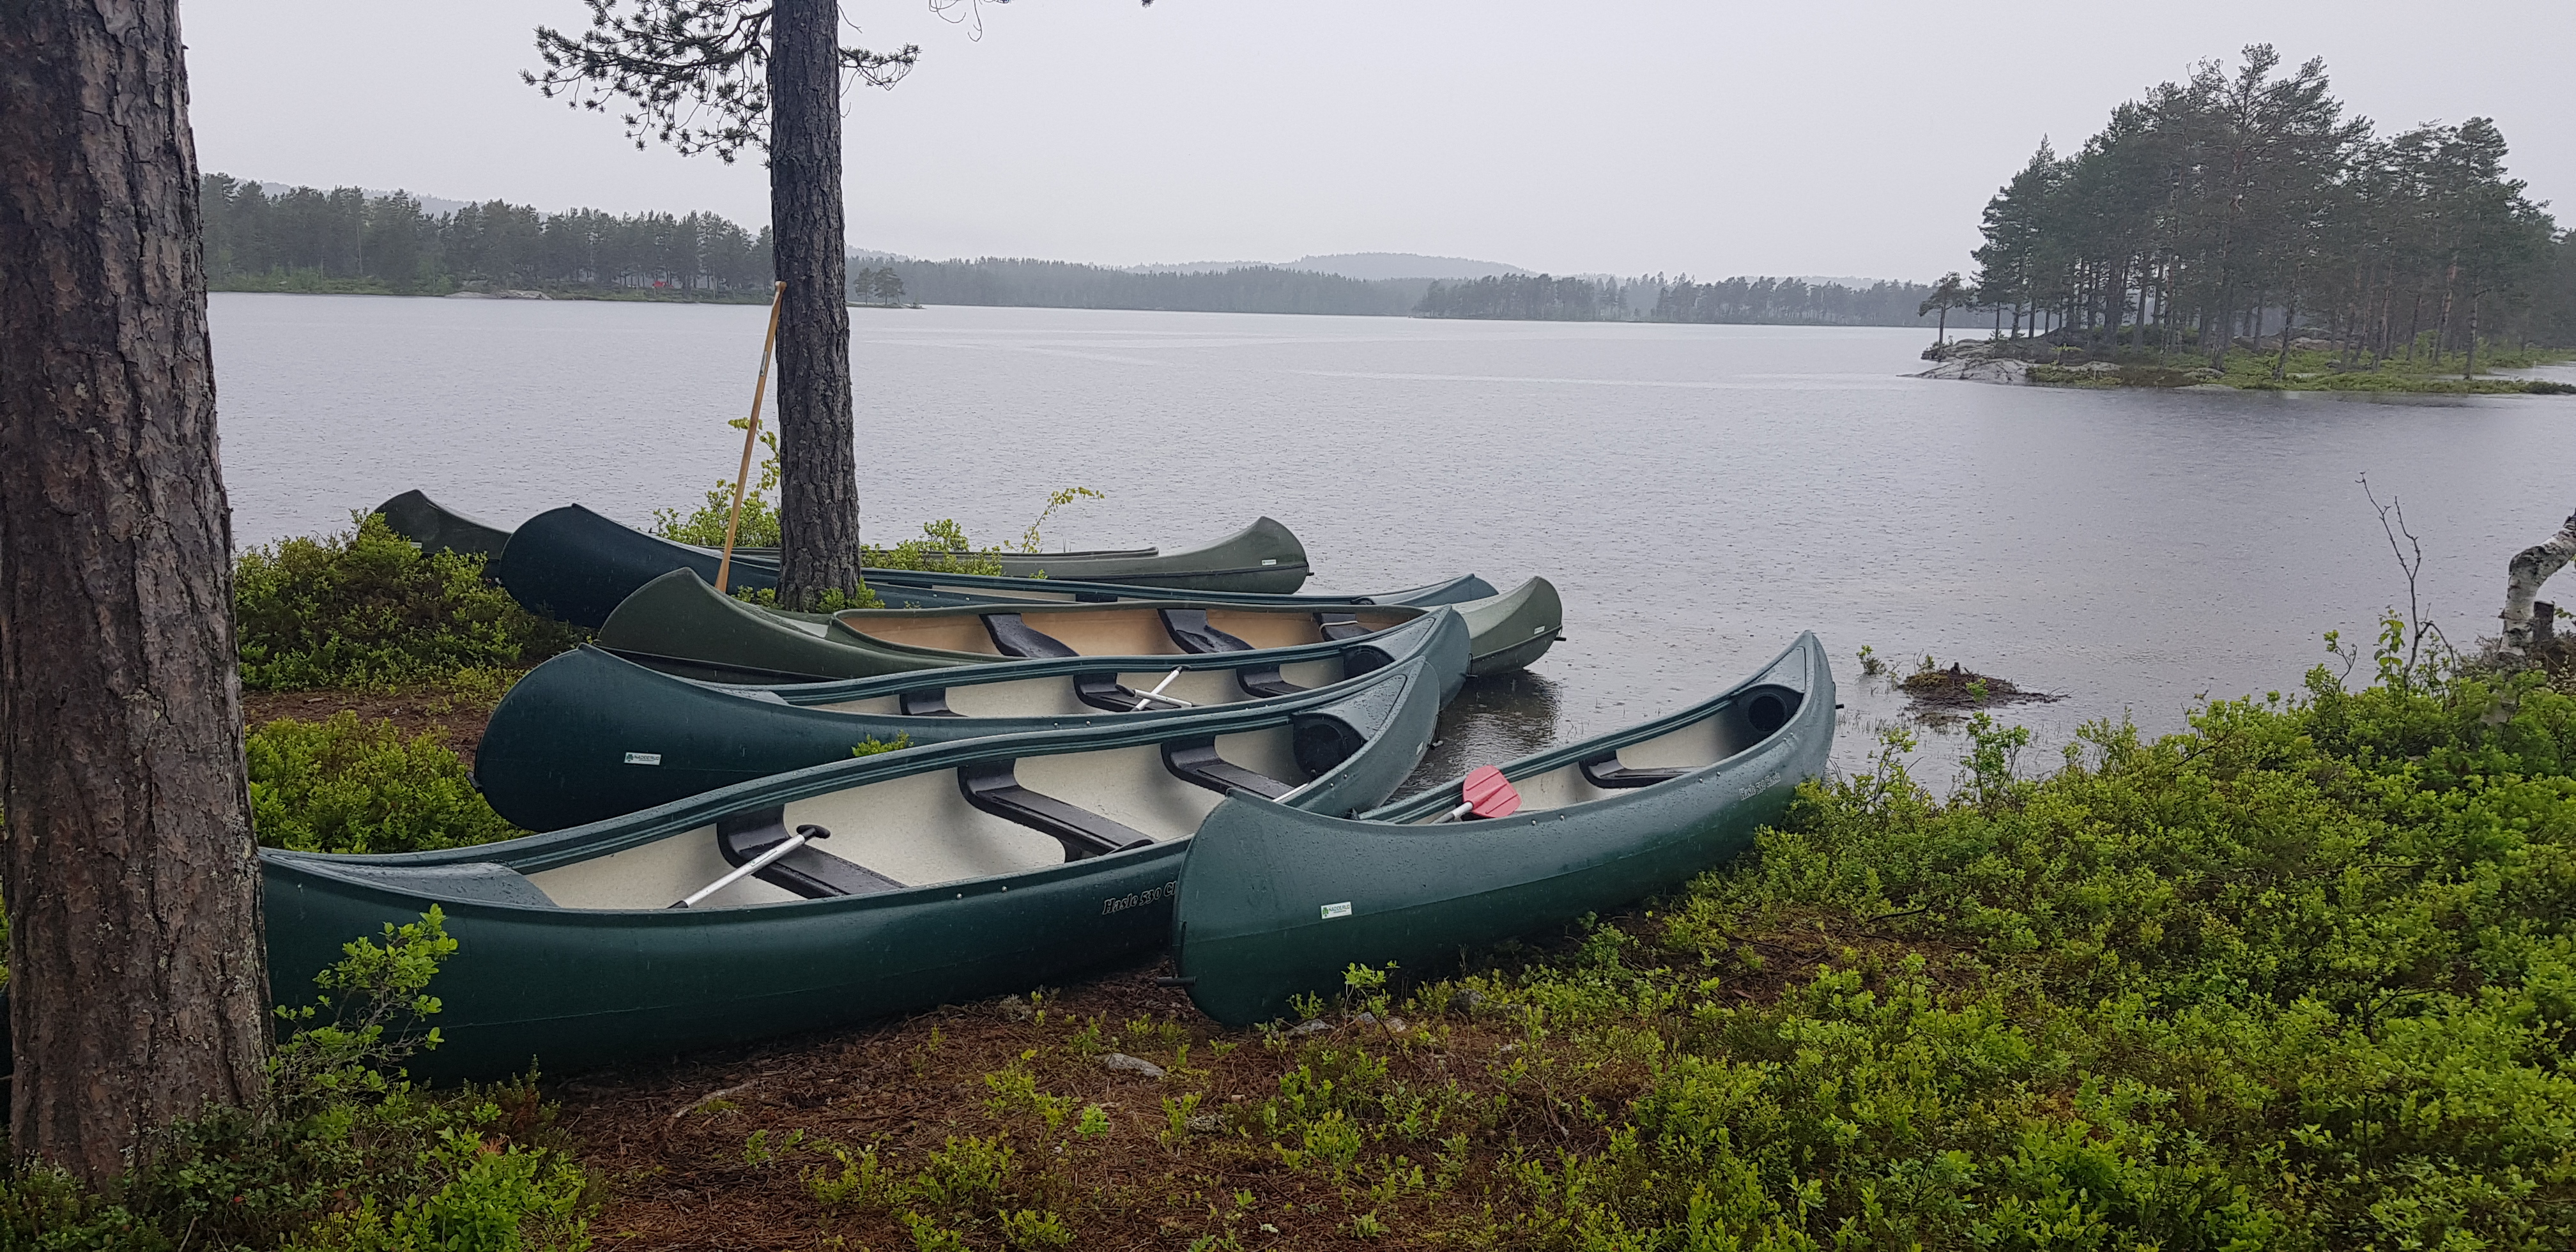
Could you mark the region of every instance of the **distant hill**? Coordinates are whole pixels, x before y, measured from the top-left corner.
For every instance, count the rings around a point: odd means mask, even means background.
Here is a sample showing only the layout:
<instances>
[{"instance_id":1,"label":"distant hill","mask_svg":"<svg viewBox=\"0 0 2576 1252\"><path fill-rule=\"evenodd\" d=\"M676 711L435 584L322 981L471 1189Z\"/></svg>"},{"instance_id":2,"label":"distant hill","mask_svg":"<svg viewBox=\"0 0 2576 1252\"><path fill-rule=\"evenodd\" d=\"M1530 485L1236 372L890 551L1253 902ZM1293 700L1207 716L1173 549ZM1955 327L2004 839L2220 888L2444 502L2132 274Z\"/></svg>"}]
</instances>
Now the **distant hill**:
<instances>
[{"instance_id":1,"label":"distant hill","mask_svg":"<svg viewBox=\"0 0 2576 1252\"><path fill-rule=\"evenodd\" d=\"M1135 265L1122 268L1131 273L1208 274L1255 268L1287 269L1335 275L1362 281L1406 279L1459 281L1478 278L1526 275L1532 271L1497 262L1407 253L1368 253L1309 255L1287 262L1247 260Z\"/></svg>"}]
</instances>

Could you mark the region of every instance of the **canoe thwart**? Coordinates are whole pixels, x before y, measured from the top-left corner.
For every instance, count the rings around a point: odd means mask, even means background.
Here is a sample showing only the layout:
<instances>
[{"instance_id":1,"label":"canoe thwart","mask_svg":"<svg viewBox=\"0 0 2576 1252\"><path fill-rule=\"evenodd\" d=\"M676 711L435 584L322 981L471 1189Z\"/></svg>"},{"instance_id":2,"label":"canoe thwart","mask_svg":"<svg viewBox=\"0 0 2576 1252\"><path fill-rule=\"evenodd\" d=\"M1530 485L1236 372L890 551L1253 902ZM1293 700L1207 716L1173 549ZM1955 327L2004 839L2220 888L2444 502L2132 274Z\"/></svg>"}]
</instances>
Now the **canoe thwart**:
<instances>
[{"instance_id":1,"label":"canoe thwart","mask_svg":"<svg viewBox=\"0 0 2576 1252\"><path fill-rule=\"evenodd\" d=\"M1296 789L1294 785L1226 761L1220 755L1212 738L1198 740L1165 742L1161 754L1168 770L1177 778L1222 794L1243 790L1267 799L1277 799Z\"/></svg>"},{"instance_id":2,"label":"canoe thwart","mask_svg":"<svg viewBox=\"0 0 2576 1252\"><path fill-rule=\"evenodd\" d=\"M946 688L902 691L897 695L898 711L905 716L942 717L964 717L948 705Z\"/></svg>"},{"instance_id":3,"label":"canoe thwart","mask_svg":"<svg viewBox=\"0 0 2576 1252\"><path fill-rule=\"evenodd\" d=\"M1644 787L1676 778L1693 771L1685 768L1662 768L1642 769L1625 767L1614 754L1582 762L1579 768L1584 779L1596 788L1616 790Z\"/></svg>"},{"instance_id":4,"label":"canoe thwart","mask_svg":"<svg viewBox=\"0 0 2576 1252\"><path fill-rule=\"evenodd\" d=\"M829 830L818 826L799 826L796 833L806 835L807 843L757 869L751 876L809 899L872 894L900 889L903 884L812 846L812 840L829 837ZM753 864L791 838L784 822L784 807L774 807L725 817L718 822L717 843L724 860L737 867Z\"/></svg>"},{"instance_id":5,"label":"canoe thwart","mask_svg":"<svg viewBox=\"0 0 2576 1252\"><path fill-rule=\"evenodd\" d=\"M1250 668L1235 671L1238 684L1247 695L1256 698L1266 698L1296 694L1306 689L1285 681L1278 666Z\"/></svg>"},{"instance_id":6,"label":"canoe thwart","mask_svg":"<svg viewBox=\"0 0 2576 1252\"><path fill-rule=\"evenodd\" d=\"M1253 650L1253 644L1209 624L1207 611L1203 609L1162 609L1157 611L1168 637L1184 652L1195 654L1212 654Z\"/></svg>"},{"instance_id":7,"label":"canoe thwart","mask_svg":"<svg viewBox=\"0 0 2576 1252\"><path fill-rule=\"evenodd\" d=\"M1020 614L1013 613L981 614L981 619L997 650L1006 656L1033 659L1078 656L1078 650L1027 625Z\"/></svg>"},{"instance_id":8,"label":"canoe thwart","mask_svg":"<svg viewBox=\"0 0 2576 1252\"><path fill-rule=\"evenodd\" d=\"M1108 817L1020 786L1015 777L1015 760L986 760L958 768L959 790L971 807L1057 838L1065 847L1067 862L1153 844L1153 839Z\"/></svg>"}]
</instances>

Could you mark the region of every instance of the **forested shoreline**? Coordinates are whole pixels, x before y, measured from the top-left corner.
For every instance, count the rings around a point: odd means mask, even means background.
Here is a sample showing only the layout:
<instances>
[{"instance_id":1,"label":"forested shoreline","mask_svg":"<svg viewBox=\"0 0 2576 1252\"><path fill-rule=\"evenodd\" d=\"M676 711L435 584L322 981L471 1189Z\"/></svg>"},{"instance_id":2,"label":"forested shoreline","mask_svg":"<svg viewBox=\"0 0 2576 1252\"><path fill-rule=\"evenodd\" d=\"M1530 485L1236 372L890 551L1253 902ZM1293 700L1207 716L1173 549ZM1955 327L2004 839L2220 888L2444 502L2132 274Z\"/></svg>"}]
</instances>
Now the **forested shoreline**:
<instances>
[{"instance_id":1,"label":"forested shoreline","mask_svg":"<svg viewBox=\"0 0 2576 1252\"><path fill-rule=\"evenodd\" d=\"M711 212L616 215L588 208L553 214L495 199L434 215L409 193L299 187L273 194L257 182L215 173L202 180L208 282L213 290L437 296L479 292L539 292L552 297L765 302L773 270L771 230L752 230ZM1695 282L1687 275L1622 278L1521 275L1449 283L1419 278L1362 279L1280 266L1248 265L1213 271L1137 271L1072 262L994 257L934 261L854 251L848 296L853 303L950 305L1532 320L1601 320L1874 326L1931 325L1917 308L1931 289L1921 284L1883 281L1866 288L1768 277Z\"/></svg>"},{"instance_id":2,"label":"forested shoreline","mask_svg":"<svg viewBox=\"0 0 2576 1252\"><path fill-rule=\"evenodd\" d=\"M2457 355L2471 372L2480 344L2576 345L2576 241L2506 171L2507 141L2491 118L2418 125L2384 138L2334 96L2321 59L2284 72L2273 48L2255 45L2232 75L2214 60L2115 108L2104 129L2062 158L2045 142L1986 206L1970 308L1987 311L2011 339L2046 334L2056 341L2220 357L2265 336L2325 338L2351 363Z\"/></svg>"}]
</instances>

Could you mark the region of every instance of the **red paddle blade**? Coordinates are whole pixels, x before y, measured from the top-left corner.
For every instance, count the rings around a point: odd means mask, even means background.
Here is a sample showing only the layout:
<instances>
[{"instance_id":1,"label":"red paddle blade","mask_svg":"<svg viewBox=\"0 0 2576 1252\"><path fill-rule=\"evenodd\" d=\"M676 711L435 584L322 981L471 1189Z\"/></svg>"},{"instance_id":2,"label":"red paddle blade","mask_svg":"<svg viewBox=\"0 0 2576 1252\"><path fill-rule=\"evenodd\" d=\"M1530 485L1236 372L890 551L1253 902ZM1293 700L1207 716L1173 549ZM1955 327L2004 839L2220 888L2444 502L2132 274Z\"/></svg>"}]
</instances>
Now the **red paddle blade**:
<instances>
[{"instance_id":1,"label":"red paddle blade","mask_svg":"<svg viewBox=\"0 0 2576 1252\"><path fill-rule=\"evenodd\" d=\"M1470 772L1462 784L1461 799L1475 816L1486 818L1498 818L1512 815L1520 806L1523 798L1495 766L1482 766Z\"/></svg>"}]
</instances>

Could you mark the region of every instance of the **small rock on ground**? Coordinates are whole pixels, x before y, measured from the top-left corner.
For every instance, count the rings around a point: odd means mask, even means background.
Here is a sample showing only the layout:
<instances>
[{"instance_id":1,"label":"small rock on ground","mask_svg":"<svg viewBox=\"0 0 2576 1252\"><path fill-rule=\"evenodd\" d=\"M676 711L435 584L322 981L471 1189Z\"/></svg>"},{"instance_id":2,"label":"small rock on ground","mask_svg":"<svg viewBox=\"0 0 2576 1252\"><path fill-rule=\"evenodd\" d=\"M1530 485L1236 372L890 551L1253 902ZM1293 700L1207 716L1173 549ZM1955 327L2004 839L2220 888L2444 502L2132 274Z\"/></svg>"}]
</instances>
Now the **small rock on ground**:
<instances>
[{"instance_id":1,"label":"small rock on ground","mask_svg":"<svg viewBox=\"0 0 2576 1252\"><path fill-rule=\"evenodd\" d=\"M1165 1070L1152 1062L1123 1053L1111 1053L1102 1059L1104 1066L1110 1070L1135 1072L1149 1078L1158 1079L1165 1077Z\"/></svg>"}]
</instances>

